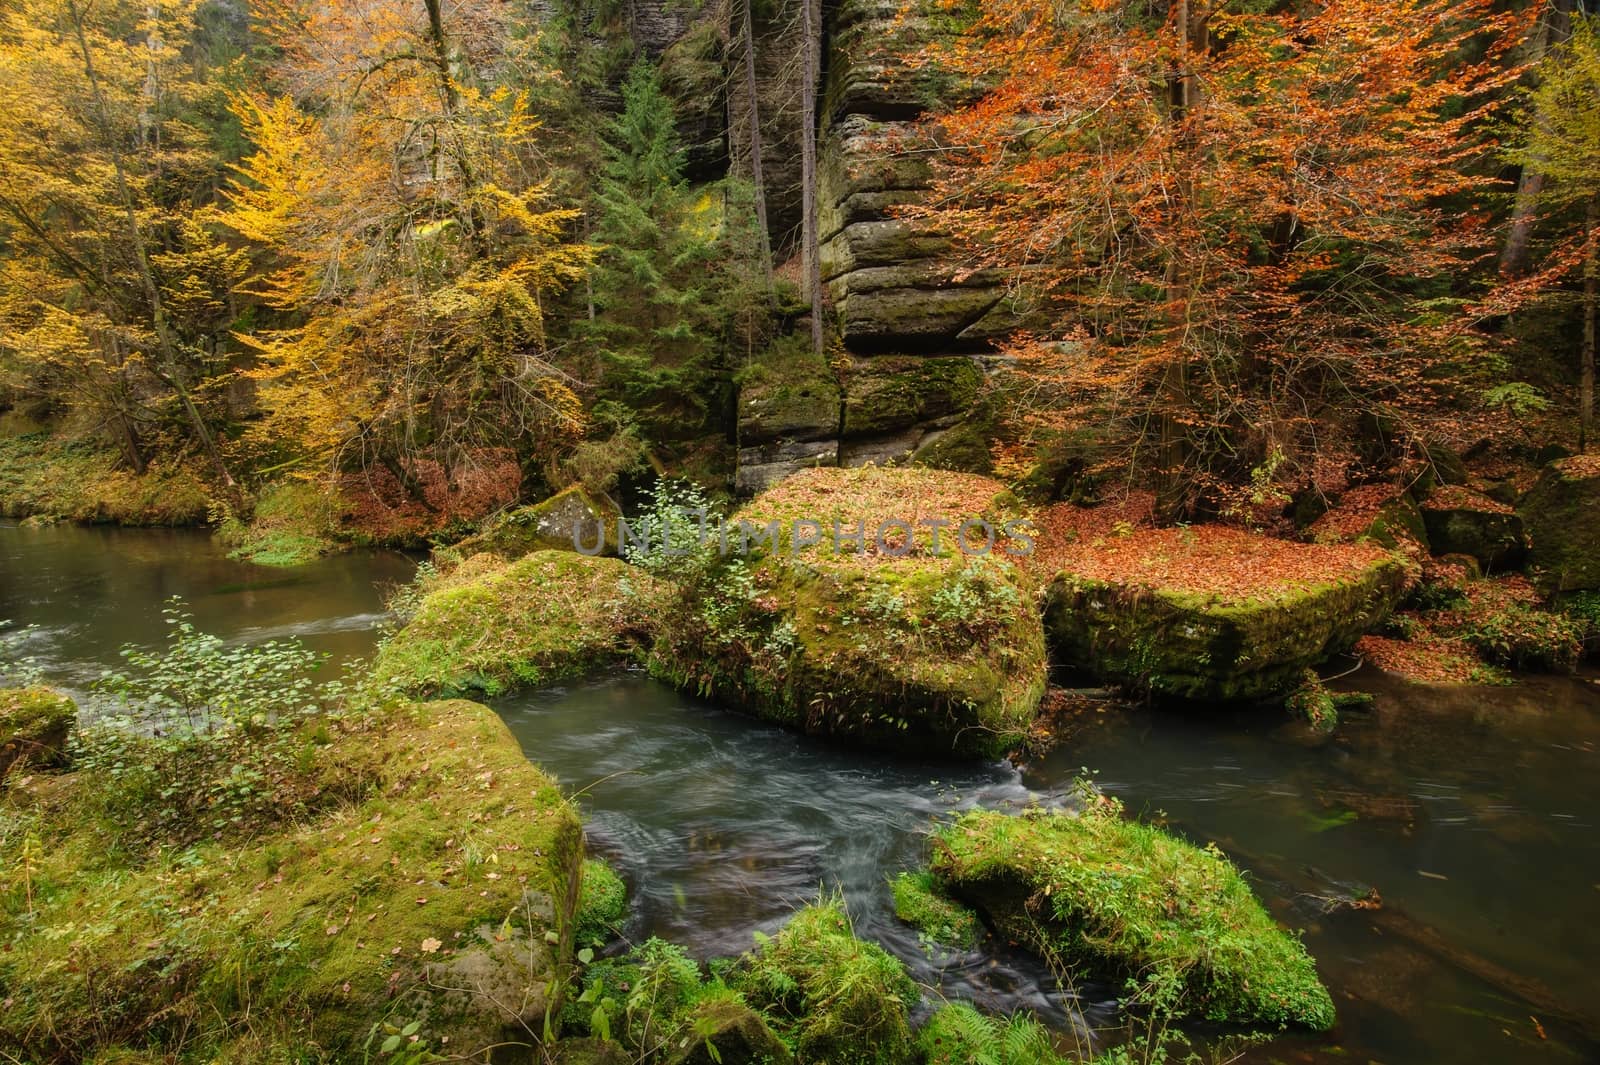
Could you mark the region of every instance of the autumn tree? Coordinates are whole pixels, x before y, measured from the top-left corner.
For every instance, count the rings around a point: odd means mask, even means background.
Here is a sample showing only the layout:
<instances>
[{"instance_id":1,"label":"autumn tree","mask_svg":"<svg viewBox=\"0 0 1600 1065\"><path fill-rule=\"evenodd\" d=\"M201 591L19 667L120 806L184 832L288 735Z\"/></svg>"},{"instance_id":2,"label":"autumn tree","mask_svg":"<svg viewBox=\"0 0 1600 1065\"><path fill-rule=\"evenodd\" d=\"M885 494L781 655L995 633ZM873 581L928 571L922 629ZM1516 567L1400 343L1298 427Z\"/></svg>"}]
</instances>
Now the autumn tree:
<instances>
[{"instance_id":1,"label":"autumn tree","mask_svg":"<svg viewBox=\"0 0 1600 1065\"><path fill-rule=\"evenodd\" d=\"M1323 0L1305 5L1174 4L1163 20L1141 2L1006 0L985 6L970 31L928 57L989 88L978 101L941 117L937 194L919 213L956 235L972 269L999 268L1045 302L1050 328L1014 344L1011 465L1031 462L1040 443L1094 438L1082 460L1093 472L1132 471L1170 487L1169 513L1236 509L1281 500L1284 488L1338 487L1374 435L1413 437L1479 406L1471 383L1503 370L1475 339L1457 279L1491 250L1486 216L1475 207L1492 182L1468 165L1484 153L1483 123L1514 71L1502 58L1526 28L1484 0Z\"/></svg>"},{"instance_id":2,"label":"autumn tree","mask_svg":"<svg viewBox=\"0 0 1600 1065\"><path fill-rule=\"evenodd\" d=\"M219 89L198 76L194 56L197 0L18 0L0 13L0 90L13 104L0 110L0 358L14 388L79 414L118 446L129 466L141 472L158 442L166 439L201 450L224 489L233 484L217 429L228 417L226 389L234 367L227 329L239 310L231 292L248 265L195 218L222 174L221 154L202 113L221 99Z\"/></svg>"},{"instance_id":3,"label":"autumn tree","mask_svg":"<svg viewBox=\"0 0 1600 1065\"><path fill-rule=\"evenodd\" d=\"M253 243L261 267L246 289L284 316L285 328L255 330L242 338L258 352L265 417L256 432L334 470L379 463L423 503L418 464L434 460L449 474L488 450L512 445L526 468L539 466L584 429L583 410L570 381L548 359L546 306L551 295L581 277L590 253L567 233L574 212L550 204L539 150L540 126L526 91L496 82L505 34L497 4L468 2L445 9L433 0L418 5L389 0L339 0L329 3L273 3L258 12L281 57L276 73L284 95L240 97L235 107L257 150L241 164L218 220Z\"/></svg>"}]
</instances>

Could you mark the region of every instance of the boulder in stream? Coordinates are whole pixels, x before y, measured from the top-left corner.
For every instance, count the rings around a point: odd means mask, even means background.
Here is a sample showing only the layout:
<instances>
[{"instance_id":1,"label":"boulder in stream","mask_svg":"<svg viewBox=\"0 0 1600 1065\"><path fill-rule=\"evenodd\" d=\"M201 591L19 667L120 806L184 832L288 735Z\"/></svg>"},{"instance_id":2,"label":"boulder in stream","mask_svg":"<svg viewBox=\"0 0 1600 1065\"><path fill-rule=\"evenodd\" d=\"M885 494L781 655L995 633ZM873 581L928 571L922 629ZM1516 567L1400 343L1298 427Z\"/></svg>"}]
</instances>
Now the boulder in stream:
<instances>
[{"instance_id":1,"label":"boulder in stream","mask_svg":"<svg viewBox=\"0 0 1600 1065\"><path fill-rule=\"evenodd\" d=\"M675 605L662 617L649 661L652 673L676 685L787 726L872 747L967 755L1000 754L1024 738L1045 688L1045 648L1034 583L1017 561L1026 539L1020 524L1026 513L997 481L931 469L859 468L806 470L770 489L733 516L729 529L748 530L750 538L681 589ZM966 521L967 547L983 550L963 551L958 543Z\"/></svg>"},{"instance_id":2,"label":"boulder in stream","mask_svg":"<svg viewBox=\"0 0 1600 1065\"><path fill-rule=\"evenodd\" d=\"M976 810L934 833L931 872L939 890L979 910L999 933L1063 967L1148 982L1171 978L1181 984L1178 1011L1245 1026L1296 1026L1323 1031L1334 1024L1334 1006L1301 942L1274 922L1235 867L1215 847L1198 848L1156 828L1125 819L1114 800L1091 798L1082 814L1034 809L1019 815Z\"/></svg>"},{"instance_id":3,"label":"boulder in stream","mask_svg":"<svg viewBox=\"0 0 1600 1065\"><path fill-rule=\"evenodd\" d=\"M1306 544L1274 539L1232 527L1123 528L1103 536L1076 535L1048 511L1041 519L1045 539L1035 562L1047 574L1046 629L1061 658L1104 679L1144 691L1195 700L1245 700L1287 693L1298 685L1305 670L1346 649L1389 615L1409 579L1406 562L1374 543Z\"/></svg>"},{"instance_id":4,"label":"boulder in stream","mask_svg":"<svg viewBox=\"0 0 1600 1065\"><path fill-rule=\"evenodd\" d=\"M483 692L491 695L517 687L546 683L635 657L641 649L645 611L637 605L654 585L648 576L618 559L586 556L570 551L544 550L506 564L488 556L473 556L425 591L407 625L382 645L373 668L377 685L419 695Z\"/></svg>"},{"instance_id":5,"label":"boulder in stream","mask_svg":"<svg viewBox=\"0 0 1600 1065\"><path fill-rule=\"evenodd\" d=\"M450 548L451 554L464 558L483 552L508 560L515 560L535 551L546 550L585 551L600 554L615 554L619 511L607 500L594 498L580 485L573 485L538 503L506 510L487 520L478 532Z\"/></svg>"}]
</instances>

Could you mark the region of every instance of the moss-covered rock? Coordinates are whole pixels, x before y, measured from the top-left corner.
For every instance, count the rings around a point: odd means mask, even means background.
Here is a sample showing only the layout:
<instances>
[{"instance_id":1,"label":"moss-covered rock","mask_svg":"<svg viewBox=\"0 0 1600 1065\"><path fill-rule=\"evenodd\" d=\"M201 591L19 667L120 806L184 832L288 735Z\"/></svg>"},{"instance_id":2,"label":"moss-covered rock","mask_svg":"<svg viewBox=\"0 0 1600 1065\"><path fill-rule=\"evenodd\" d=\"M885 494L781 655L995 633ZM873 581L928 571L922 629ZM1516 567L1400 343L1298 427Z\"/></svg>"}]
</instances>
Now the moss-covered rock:
<instances>
[{"instance_id":1,"label":"moss-covered rock","mask_svg":"<svg viewBox=\"0 0 1600 1065\"><path fill-rule=\"evenodd\" d=\"M416 694L480 692L494 694L516 687L540 684L634 657L643 635L637 596L647 595L654 584L648 576L615 558L588 557L568 551L537 551L509 564L469 558L470 579L448 581L422 599L409 623L382 644L373 669L377 684Z\"/></svg>"},{"instance_id":2,"label":"moss-covered rock","mask_svg":"<svg viewBox=\"0 0 1600 1065\"><path fill-rule=\"evenodd\" d=\"M979 918L972 910L938 891L930 873L924 870L902 872L891 883L896 917L919 932L926 943L957 950L971 950L977 946L983 931Z\"/></svg>"},{"instance_id":3,"label":"moss-covered rock","mask_svg":"<svg viewBox=\"0 0 1600 1065\"><path fill-rule=\"evenodd\" d=\"M1239 700L1285 693L1297 685L1304 670L1347 648L1386 617L1402 594L1409 570L1398 557L1374 545L1300 545L1221 527L1127 530L1128 534L1041 548L1039 559L1053 575L1047 594L1046 629L1063 658L1106 679L1144 691L1190 699Z\"/></svg>"},{"instance_id":4,"label":"moss-covered rock","mask_svg":"<svg viewBox=\"0 0 1600 1065\"><path fill-rule=\"evenodd\" d=\"M841 900L826 900L799 911L774 937L759 936L754 950L745 956L731 981L753 1006L763 1011L790 1043L801 1062L825 1062L831 1065L894 1065L910 1060L913 1045L908 1015L920 995L903 965L880 947L856 938Z\"/></svg>"},{"instance_id":5,"label":"moss-covered rock","mask_svg":"<svg viewBox=\"0 0 1600 1065\"><path fill-rule=\"evenodd\" d=\"M912 464L936 469L992 476L994 471L993 448L996 432L995 420L986 403L981 405L951 428L927 434L911 458Z\"/></svg>"},{"instance_id":6,"label":"moss-covered rock","mask_svg":"<svg viewBox=\"0 0 1600 1065\"><path fill-rule=\"evenodd\" d=\"M510 561L535 551L560 550L614 555L617 549L619 513L610 502L595 499L580 485L573 485L539 503L507 510L488 520L480 530L453 547L453 553L463 558L478 554L489 554Z\"/></svg>"},{"instance_id":7,"label":"moss-covered rock","mask_svg":"<svg viewBox=\"0 0 1600 1065\"><path fill-rule=\"evenodd\" d=\"M1013 545L998 534L1022 513L1000 484L985 478L924 469L806 470L768 491L735 515L733 524L759 533L771 524L778 532L771 542L751 536L749 554L733 553L681 594L650 653L651 670L670 682L788 726L865 745L951 754L994 754L1020 741L1033 719L1045 682L1044 642L1033 586L1026 573L1003 553ZM962 521L984 515L998 536L992 555L966 557L954 547ZM820 542L798 548L790 534L800 522L814 522ZM931 525L914 529L914 542L896 541L912 524L943 521L939 551L933 551ZM866 523L865 550L857 550L847 534ZM881 527L891 552L880 551L874 541ZM975 525L967 531L975 547L985 538Z\"/></svg>"},{"instance_id":8,"label":"moss-covered rock","mask_svg":"<svg viewBox=\"0 0 1600 1065\"><path fill-rule=\"evenodd\" d=\"M216 532L218 540L229 549L230 557L269 566L294 566L308 563L336 550L341 516L346 507L338 495L317 485L303 482L287 482L268 487L260 495L249 521L242 521L231 513L223 519Z\"/></svg>"},{"instance_id":9,"label":"moss-covered rock","mask_svg":"<svg viewBox=\"0 0 1600 1065\"><path fill-rule=\"evenodd\" d=\"M1600 456L1587 455L1551 462L1522 502L1521 513L1531 540L1530 563L1539 571L1542 582L1557 592L1600 590Z\"/></svg>"},{"instance_id":10,"label":"moss-covered rock","mask_svg":"<svg viewBox=\"0 0 1600 1065\"><path fill-rule=\"evenodd\" d=\"M973 405L983 381L983 372L972 359L960 357L914 357L879 356L855 361L846 381L842 433L848 437L885 433L964 413Z\"/></svg>"},{"instance_id":11,"label":"moss-covered rock","mask_svg":"<svg viewBox=\"0 0 1600 1065\"><path fill-rule=\"evenodd\" d=\"M77 721L77 707L70 698L45 688L31 687L14 689L0 689L0 783L10 774L26 766L57 767L65 764L68 738Z\"/></svg>"},{"instance_id":12,"label":"moss-covered rock","mask_svg":"<svg viewBox=\"0 0 1600 1065\"><path fill-rule=\"evenodd\" d=\"M1034 810L1018 816L992 811L977 811L936 832L931 869L939 888L983 912L1000 933L1060 964L1144 982L1163 977L1181 981L1185 991L1178 1010L1240 1025L1295 1025L1322 1031L1334 1023L1334 1006L1302 944L1275 924L1234 866L1214 848L1200 849L1153 827L1123 819L1119 806L1107 800L1092 800L1082 815Z\"/></svg>"},{"instance_id":13,"label":"moss-covered rock","mask_svg":"<svg viewBox=\"0 0 1600 1065\"><path fill-rule=\"evenodd\" d=\"M784 338L739 374L738 429L740 446L748 448L781 440L812 441L835 437L839 431L841 398L838 377L823 357L793 338Z\"/></svg>"},{"instance_id":14,"label":"moss-covered rock","mask_svg":"<svg viewBox=\"0 0 1600 1065\"><path fill-rule=\"evenodd\" d=\"M580 948L598 948L617 938L627 913L627 888L620 876L604 861L599 859L588 859L583 862L579 905L575 923L575 943Z\"/></svg>"},{"instance_id":15,"label":"moss-covered rock","mask_svg":"<svg viewBox=\"0 0 1600 1065\"><path fill-rule=\"evenodd\" d=\"M1394 485L1377 484L1357 487L1346 493L1338 501L1309 524L1307 531L1316 542L1329 543L1369 540L1389 549L1425 554L1429 547L1426 527L1420 510L1410 494Z\"/></svg>"},{"instance_id":16,"label":"moss-covered rock","mask_svg":"<svg viewBox=\"0 0 1600 1065\"><path fill-rule=\"evenodd\" d=\"M1522 519L1511 507L1459 485L1437 488L1422 501L1421 510L1429 541L1435 554L1471 554L1485 569L1502 570L1520 565L1526 553L1526 541Z\"/></svg>"},{"instance_id":17,"label":"moss-covered rock","mask_svg":"<svg viewBox=\"0 0 1600 1065\"><path fill-rule=\"evenodd\" d=\"M0 952L0 1043L29 1060L73 1060L118 1046L183 1052L200 1060L251 1060L226 1049L238 1036L237 1017L252 1015L252 1037L265 1046L304 1048L320 1061L357 1056L369 1032L381 1022L418 1023L427 1042L465 1055L542 1025L556 969L546 933L558 929L584 848L580 820L551 778L527 761L520 746L493 711L476 703L409 704L319 725L304 755L346 790L347 800L304 822L286 823L234 844L207 839L186 849L135 854L111 844L103 813L106 780L85 770L54 780L49 792L0 796L22 831L0 837L0 863L18 869L23 848L32 848L29 878L7 878L0 890L0 913L32 917L8 924L8 950Z\"/></svg>"}]
</instances>

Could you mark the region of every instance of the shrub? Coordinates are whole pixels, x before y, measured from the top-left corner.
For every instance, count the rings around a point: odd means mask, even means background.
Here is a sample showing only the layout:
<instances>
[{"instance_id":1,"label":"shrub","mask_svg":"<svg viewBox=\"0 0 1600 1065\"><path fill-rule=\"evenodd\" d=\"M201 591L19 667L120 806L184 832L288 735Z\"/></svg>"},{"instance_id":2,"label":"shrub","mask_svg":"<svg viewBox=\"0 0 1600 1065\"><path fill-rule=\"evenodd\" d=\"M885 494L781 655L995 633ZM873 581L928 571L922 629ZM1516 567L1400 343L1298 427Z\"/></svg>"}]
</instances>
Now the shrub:
<instances>
[{"instance_id":1,"label":"shrub","mask_svg":"<svg viewBox=\"0 0 1600 1065\"><path fill-rule=\"evenodd\" d=\"M917 1047L929 1065L1069 1065L1069 1059L1057 1054L1050 1033L1032 1016L1020 1013L1003 1020L986 1016L968 1003L947 1003L935 1012L918 1034Z\"/></svg>"}]
</instances>

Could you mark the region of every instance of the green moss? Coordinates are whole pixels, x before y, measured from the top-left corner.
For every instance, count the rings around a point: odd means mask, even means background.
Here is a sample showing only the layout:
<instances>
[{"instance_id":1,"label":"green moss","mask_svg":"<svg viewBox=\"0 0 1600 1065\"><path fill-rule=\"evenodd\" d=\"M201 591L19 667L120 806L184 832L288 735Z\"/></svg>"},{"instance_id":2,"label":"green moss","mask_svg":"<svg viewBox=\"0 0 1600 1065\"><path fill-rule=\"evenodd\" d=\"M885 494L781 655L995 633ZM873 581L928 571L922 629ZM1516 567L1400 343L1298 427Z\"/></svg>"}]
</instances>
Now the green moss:
<instances>
[{"instance_id":1,"label":"green moss","mask_svg":"<svg viewBox=\"0 0 1600 1065\"><path fill-rule=\"evenodd\" d=\"M0 437L0 515L12 518L30 517L137 526L177 526L205 524L212 499L205 481L186 463L165 460L153 462L143 476L122 468L118 454L92 442L70 440L39 432L20 436Z\"/></svg>"},{"instance_id":2,"label":"green moss","mask_svg":"<svg viewBox=\"0 0 1600 1065\"><path fill-rule=\"evenodd\" d=\"M941 888L983 912L1000 932L1063 966L1155 983L1160 978L1181 980L1187 996L1178 1008L1236 1024L1297 1025L1323 1031L1335 1021L1332 1003L1301 943L1276 925L1254 896L1238 870L1214 848L1200 849L1155 828L1123 819L1119 805L1100 799L1080 816L1036 810L1017 816L991 811L974 812L937 832L931 870Z\"/></svg>"},{"instance_id":3,"label":"green moss","mask_svg":"<svg viewBox=\"0 0 1600 1065\"><path fill-rule=\"evenodd\" d=\"M1296 686L1304 671L1349 646L1388 616L1406 581L1406 567L1398 558L1387 557L1370 564L1357 575L1316 584L1286 586L1262 597L1235 601L1062 573L1049 586L1046 609L1046 629L1066 660L1083 665L1099 675L1146 691L1192 699L1239 700L1284 693Z\"/></svg>"},{"instance_id":4,"label":"green moss","mask_svg":"<svg viewBox=\"0 0 1600 1065\"><path fill-rule=\"evenodd\" d=\"M693 1034L682 1049L667 1055L668 1065L787 1065L793 1061L793 1055L762 1015L745 1004L742 996L728 988L714 988L694 1002L687 1014L687 1027Z\"/></svg>"},{"instance_id":5,"label":"green moss","mask_svg":"<svg viewBox=\"0 0 1600 1065\"><path fill-rule=\"evenodd\" d=\"M986 475L992 474L994 469L992 446L997 430L992 416L985 412L979 412L938 435L934 439L919 447L912 457L912 464L930 468Z\"/></svg>"},{"instance_id":6,"label":"green moss","mask_svg":"<svg viewBox=\"0 0 1600 1065\"><path fill-rule=\"evenodd\" d=\"M583 556L569 551L537 551L513 563L472 562L470 579L448 582L423 598L409 624L382 644L373 670L377 684L416 694L477 691L495 694L515 687L537 685L632 657L637 645L631 592L643 592L653 585L647 576L617 559Z\"/></svg>"},{"instance_id":7,"label":"green moss","mask_svg":"<svg viewBox=\"0 0 1600 1065\"><path fill-rule=\"evenodd\" d=\"M617 938L627 911L627 889L621 878L606 862L598 859L588 859L583 862L580 899L575 926L575 941L578 947L597 948Z\"/></svg>"},{"instance_id":8,"label":"green moss","mask_svg":"<svg viewBox=\"0 0 1600 1065\"><path fill-rule=\"evenodd\" d=\"M339 524L344 505L341 500L315 485L297 482L273 485L263 492L248 523L242 522L230 515L222 521L217 531L218 540L230 548L229 557L271 566L293 566L308 563L335 550L339 533Z\"/></svg>"},{"instance_id":9,"label":"green moss","mask_svg":"<svg viewBox=\"0 0 1600 1065\"><path fill-rule=\"evenodd\" d=\"M35 854L28 883L8 877L0 896L11 949L0 953L0 1042L37 1061L83 1057L101 1047L151 1047L201 1060L250 1060L221 1049L237 1038L236 1017L250 1015L260 1044L318 1048L328 1057L357 1052L371 1026L386 1019L419 1020L434 1046L445 1036L464 1054L499 1039L504 1024L541 1024L553 962L545 937L582 857L581 822L552 779L528 763L519 745L492 711L475 703L412 704L331 723L332 736L314 752L328 778L347 781L349 799L301 824L286 824L234 845L209 841L181 849L131 853L117 847L96 815L101 779L82 772L58 779L55 791L7 792L3 800L22 831L0 835L0 863L16 869L24 846ZM490 1000L518 1004L513 1016Z\"/></svg>"},{"instance_id":10,"label":"green moss","mask_svg":"<svg viewBox=\"0 0 1600 1065\"><path fill-rule=\"evenodd\" d=\"M975 912L936 890L931 872L923 871L910 871L899 874L892 882L895 915L903 922L918 930L925 942L957 950L970 950L976 947L982 934L982 926Z\"/></svg>"},{"instance_id":11,"label":"green moss","mask_svg":"<svg viewBox=\"0 0 1600 1065\"><path fill-rule=\"evenodd\" d=\"M619 512L608 502L594 498L580 485L573 485L539 503L505 511L488 520L478 532L453 546L452 552L462 558L482 553L513 561L535 551L548 550L574 551L581 546L587 551L604 542L603 554L616 554Z\"/></svg>"},{"instance_id":12,"label":"green moss","mask_svg":"<svg viewBox=\"0 0 1600 1065\"><path fill-rule=\"evenodd\" d=\"M1316 671L1307 669L1302 674L1301 684L1285 700L1285 707L1291 715L1305 722L1318 732L1332 732L1338 725L1338 709L1334 695L1324 686Z\"/></svg>"},{"instance_id":13,"label":"green moss","mask_svg":"<svg viewBox=\"0 0 1600 1065\"><path fill-rule=\"evenodd\" d=\"M909 357L879 356L858 361L848 376L845 387L843 434L853 436L887 433L936 418L963 413L973 406L983 381L983 372L972 359L961 357Z\"/></svg>"},{"instance_id":14,"label":"green moss","mask_svg":"<svg viewBox=\"0 0 1600 1065\"><path fill-rule=\"evenodd\" d=\"M742 369L737 376L739 440L745 447L782 439L815 440L837 435L841 416L841 393L837 372L810 345L807 337L783 337L775 341L772 347Z\"/></svg>"},{"instance_id":15,"label":"green moss","mask_svg":"<svg viewBox=\"0 0 1600 1065\"><path fill-rule=\"evenodd\" d=\"M928 1020L918 1033L917 1046L927 1065L972 1065L981 1061L1009 1065L1069 1065L1069 1059L1056 1054L1050 1033L1033 1017L1019 1013L1007 1019L997 1019L984 1015L968 1003L952 1002L941 1006Z\"/></svg>"},{"instance_id":16,"label":"green moss","mask_svg":"<svg viewBox=\"0 0 1600 1065\"><path fill-rule=\"evenodd\" d=\"M1595 545L1595 530L1600 527L1600 462L1593 456L1578 456L1549 464L1520 507L1531 539L1530 561L1545 585L1553 591L1600 590L1600 554Z\"/></svg>"},{"instance_id":17,"label":"green moss","mask_svg":"<svg viewBox=\"0 0 1600 1065\"><path fill-rule=\"evenodd\" d=\"M732 981L752 1005L764 1011L795 1050L798 1060L843 1065L889 1065L909 1061L913 1050L907 1012L919 994L903 965L881 948L854 936L842 902L831 898L801 910L773 937L758 936L755 949L744 958Z\"/></svg>"},{"instance_id":18,"label":"green moss","mask_svg":"<svg viewBox=\"0 0 1600 1065\"><path fill-rule=\"evenodd\" d=\"M68 738L77 721L77 707L70 698L45 688L0 689L0 783L10 773L30 764L57 768L65 763Z\"/></svg>"}]
</instances>

